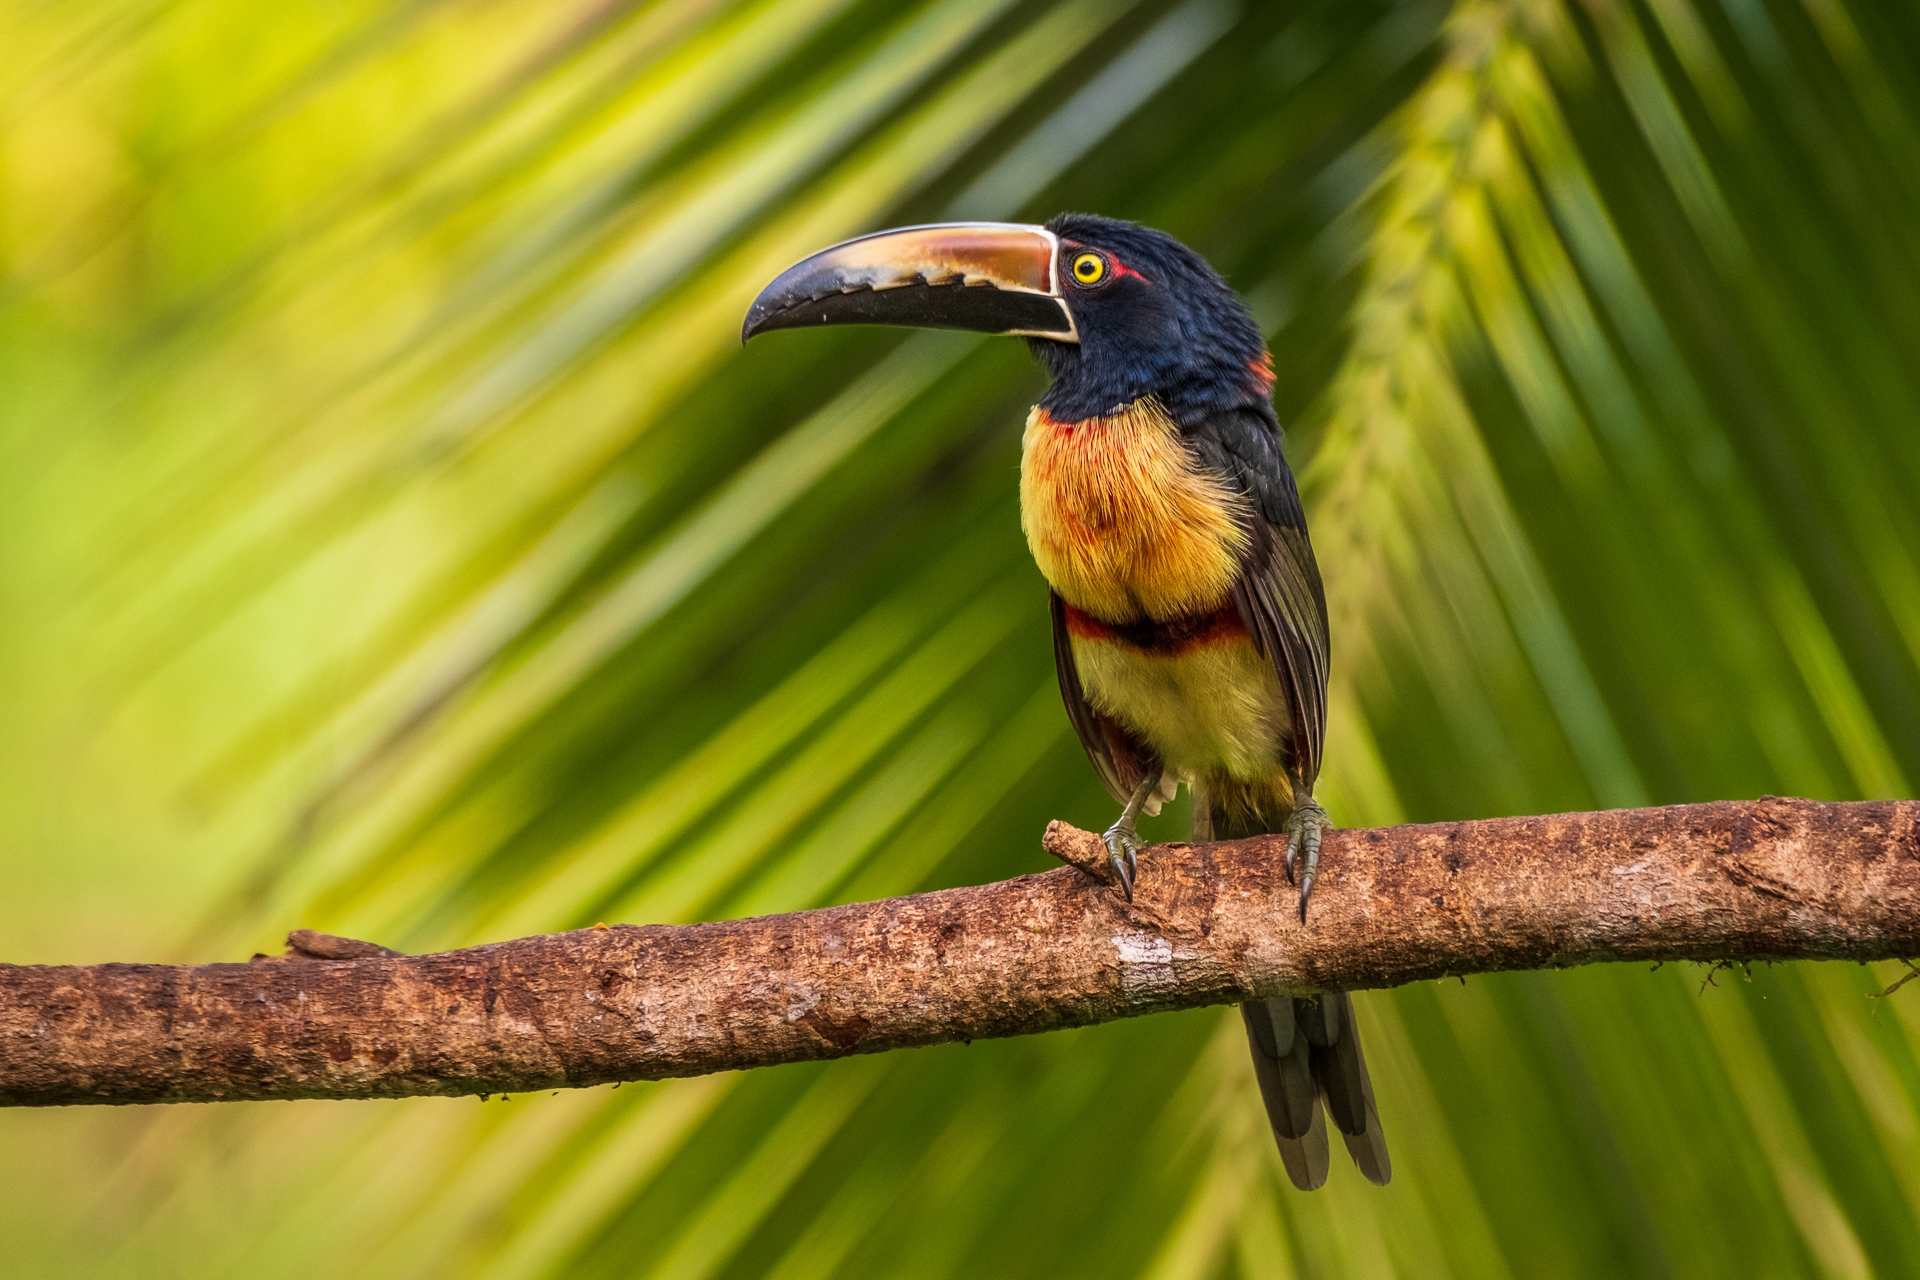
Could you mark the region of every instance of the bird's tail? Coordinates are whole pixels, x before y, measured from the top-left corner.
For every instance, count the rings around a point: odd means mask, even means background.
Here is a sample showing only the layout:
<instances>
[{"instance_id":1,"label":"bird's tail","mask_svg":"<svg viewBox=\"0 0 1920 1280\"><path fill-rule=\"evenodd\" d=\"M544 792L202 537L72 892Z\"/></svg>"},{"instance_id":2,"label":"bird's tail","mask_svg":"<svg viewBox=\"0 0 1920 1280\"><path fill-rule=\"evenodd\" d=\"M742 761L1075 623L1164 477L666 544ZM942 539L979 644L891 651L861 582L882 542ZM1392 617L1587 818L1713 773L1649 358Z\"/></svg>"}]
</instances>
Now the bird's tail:
<instances>
[{"instance_id":1,"label":"bird's tail","mask_svg":"<svg viewBox=\"0 0 1920 1280\"><path fill-rule=\"evenodd\" d=\"M1390 1179L1391 1167L1350 995L1340 992L1302 998L1277 997L1241 1005L1258 1083L1284 1166L1295 1186L1308 1191L1323 1186L1329 1173L1330 1153L1327 1122L1330 1117L1358 1168L1373 1183L1383 1185ZM1276 824L1263 819L1234 816L1211 804L1203 790L1195 789L1193 841L1240 838L1269 832Z\"/></svg>"}]
</instances>

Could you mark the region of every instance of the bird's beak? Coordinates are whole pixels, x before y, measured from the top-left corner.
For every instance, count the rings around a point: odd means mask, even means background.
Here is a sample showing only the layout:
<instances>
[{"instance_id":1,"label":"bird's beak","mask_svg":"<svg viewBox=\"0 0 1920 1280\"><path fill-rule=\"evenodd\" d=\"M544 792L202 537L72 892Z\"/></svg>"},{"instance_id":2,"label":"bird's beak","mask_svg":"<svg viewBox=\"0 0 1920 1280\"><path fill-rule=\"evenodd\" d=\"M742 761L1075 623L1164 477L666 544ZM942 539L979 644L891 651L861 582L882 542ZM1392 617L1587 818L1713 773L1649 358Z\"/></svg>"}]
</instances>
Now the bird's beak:
<instances>
[{"instance_id":1,"label":"bird's beak","mask_svg":"<svg viewBox=\"0 0 1920 1280\"><path fill-rule=\"evenodd\" d=\"M901 228L850 240L810 256L782 273L754 301L743 326L742 341L767 330L831 324L874 324L956 329L1078 342L1077 330L1060 288L1057 237L1041 226L991 223L954 223Z\"/></svg>"}]
</instances>

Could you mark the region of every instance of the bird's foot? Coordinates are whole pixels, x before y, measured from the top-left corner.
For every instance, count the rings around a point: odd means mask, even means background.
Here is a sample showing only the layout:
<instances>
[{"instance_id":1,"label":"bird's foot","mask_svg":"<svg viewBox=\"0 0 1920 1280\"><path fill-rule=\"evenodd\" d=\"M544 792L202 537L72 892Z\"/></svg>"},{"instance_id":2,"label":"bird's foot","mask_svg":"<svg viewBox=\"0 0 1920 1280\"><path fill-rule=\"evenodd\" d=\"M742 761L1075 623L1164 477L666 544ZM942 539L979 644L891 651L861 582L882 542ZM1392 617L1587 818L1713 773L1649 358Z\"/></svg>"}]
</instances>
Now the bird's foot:
<instances>
[{"instance_id":1,"label":"bird's foot","mask_svg":"<svg viewBox=\"0 0 1920 1280\"><path fill-rule=\"evenodd\" d=\"M1133 897L1133 881L1137 873L1137 853L1145 845L1136 832L1132 816L1123 814L1122 818L1104 833L1102 838L1109 853L1110 861L1123 889L1127 901L1131 902Z\"/></svg>"},{"instance_id":2,"label":"bird's foot","mask_svg":"<svg viewBox=\"0 0 1920 1280\"><path fill-rule=\"evenodd\" d=\"M1289 882L1295 882L1296 862L1303 864L1298 878L1300 920L1305 923L1308 903L1314 883L1323 834L1334 827L1325 811L1308 793L1301 796L1282 829L1288 839L1285 864Z\"/></svg>"},{"instance_id":3,"label":"bird's foot","mask_svg":"<svg viewBox=\"0 0 1920 1280\"><path fill-rule=\"evenodd\" d=\"M1137 853L1143 846L1135 825L1138 814L1159 783L1162 770L1155 768L1138 782L1117 821L1102 835L1113 867L1129 903L1133 898L1133 883L1137 870Z\"/></svg>"}]
</instances>

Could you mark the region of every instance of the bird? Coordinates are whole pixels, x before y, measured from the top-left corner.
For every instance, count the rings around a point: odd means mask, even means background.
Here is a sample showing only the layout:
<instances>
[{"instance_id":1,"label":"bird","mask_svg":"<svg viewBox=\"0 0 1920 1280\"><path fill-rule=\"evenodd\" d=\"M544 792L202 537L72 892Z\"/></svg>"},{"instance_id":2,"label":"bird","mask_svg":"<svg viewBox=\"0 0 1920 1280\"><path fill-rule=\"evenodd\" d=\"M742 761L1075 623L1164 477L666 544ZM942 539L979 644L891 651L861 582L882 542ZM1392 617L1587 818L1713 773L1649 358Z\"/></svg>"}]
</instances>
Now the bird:
<instances>
[{"instance_id":1,"label":"bird","mask_svg":"<svg viewBox=\"0 0 1920 1280\"><path fill-rule=\"evenodd\" d=\"M1131 221L1065 213L1041 225L977 222L902 227L861 236L811 254L768 283L748 309L741 341L775 330L852 323L954 329L1026 338L1050 378L1023 431L1020 479L1021 526L1049 591L1056 673L1069 720L1121 814L1103 836L1118 884L1131 901L1143 843L1135 825L1187 786L1192 796L1194 842L1281 833L1303 926L1330 818L1312 795L1322 758L1330 654L1325 593L1271 395L1275 371L1262 331L1240 298L1203 257L1167 233ZM1303 1191L1321 1187L1330 1173L1329 1119L1364 1177L1385 1185L1392 1171L1349 993L1331 992L1248 1001L1240 1006L1259 1087L1286 1174Z\"/></svg>"}]
</instances>

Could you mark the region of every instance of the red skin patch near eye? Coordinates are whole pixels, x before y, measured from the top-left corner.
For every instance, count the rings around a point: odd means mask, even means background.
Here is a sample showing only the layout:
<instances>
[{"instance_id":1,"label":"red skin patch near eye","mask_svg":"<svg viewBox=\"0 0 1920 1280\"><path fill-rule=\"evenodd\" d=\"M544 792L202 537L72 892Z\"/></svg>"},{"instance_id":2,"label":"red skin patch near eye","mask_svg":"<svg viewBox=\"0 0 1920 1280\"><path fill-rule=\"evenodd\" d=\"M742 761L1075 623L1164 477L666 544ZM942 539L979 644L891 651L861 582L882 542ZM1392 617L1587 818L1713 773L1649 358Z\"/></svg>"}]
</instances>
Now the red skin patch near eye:
<instances>
[{"instance_id":1,"label":"red skin patch near eye","mask_svg":"<svg viewBox=\"0 0 1920 1280\"><path fill-rule=\"evenodd\" d=\"M1236 605L1230 602L1208 613L1197 613L1159 622L1149 619L1123 624L1108 623L1071 605L1065 611L1069 633L1077 639L1114 643L1159 656L1172 657L1212 645L1248 638L1247 630Z\"/></svg>"},{"instance_id":2,"label":"red skin patch near eye","mask_svg":"<svg viewBox=\"0 0 1920 1280\"><path fill-rule=\"evenodd\" d=\"M1146 278L1123 263L1116 257L1105 251L1100 251L1111 265L1113 276L1128 276L1145 281ZM1059 242L1063 248L1078 250L1088 247L1082 243L1063 239Z\"/></svg>"}]
</instances>

